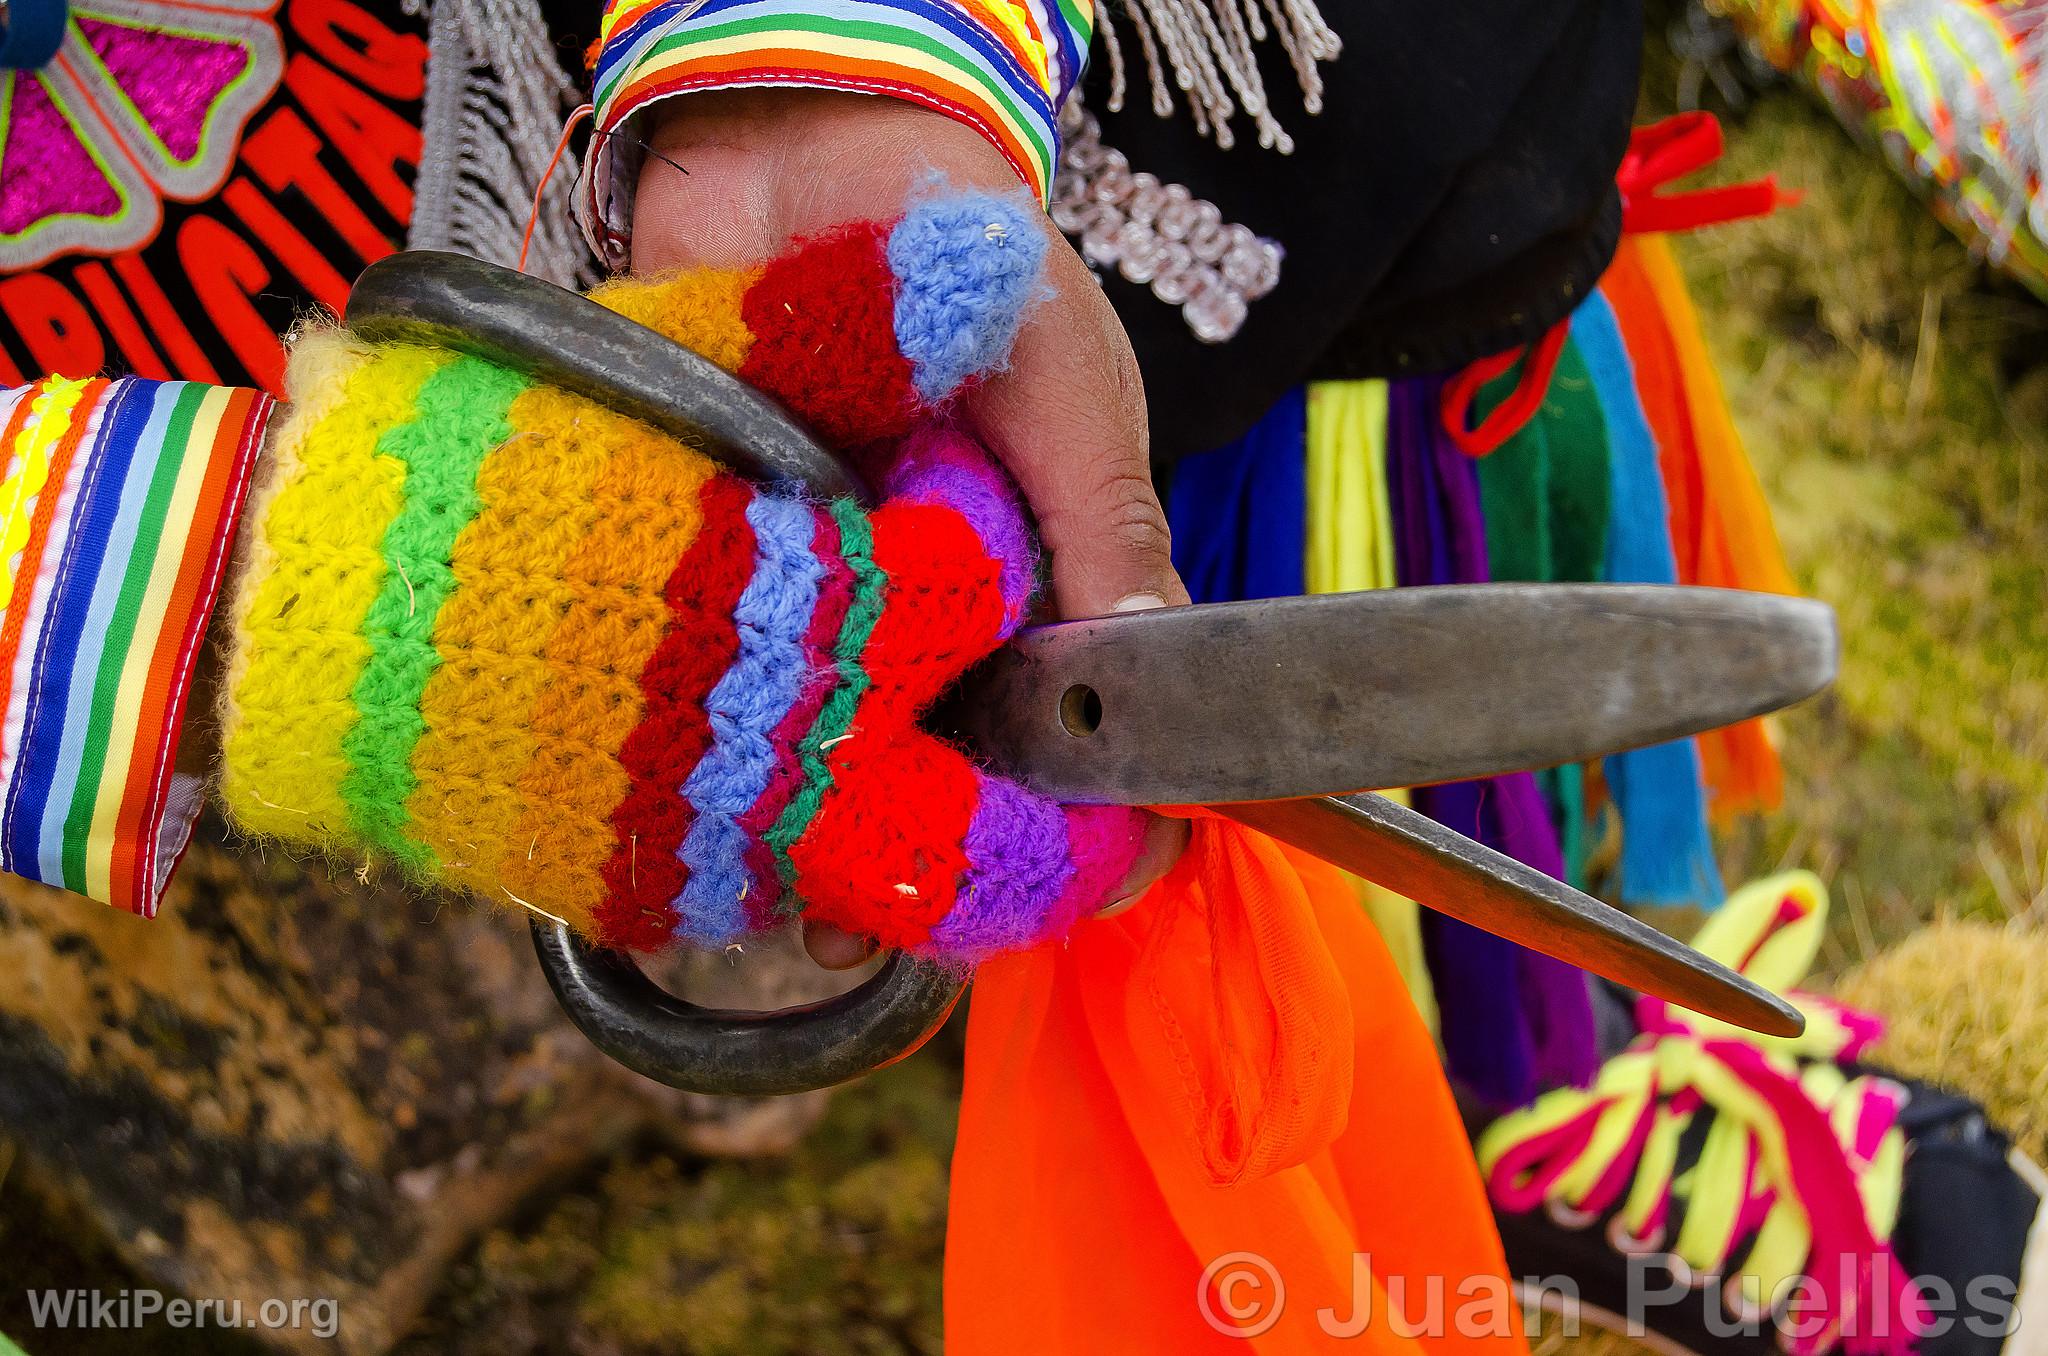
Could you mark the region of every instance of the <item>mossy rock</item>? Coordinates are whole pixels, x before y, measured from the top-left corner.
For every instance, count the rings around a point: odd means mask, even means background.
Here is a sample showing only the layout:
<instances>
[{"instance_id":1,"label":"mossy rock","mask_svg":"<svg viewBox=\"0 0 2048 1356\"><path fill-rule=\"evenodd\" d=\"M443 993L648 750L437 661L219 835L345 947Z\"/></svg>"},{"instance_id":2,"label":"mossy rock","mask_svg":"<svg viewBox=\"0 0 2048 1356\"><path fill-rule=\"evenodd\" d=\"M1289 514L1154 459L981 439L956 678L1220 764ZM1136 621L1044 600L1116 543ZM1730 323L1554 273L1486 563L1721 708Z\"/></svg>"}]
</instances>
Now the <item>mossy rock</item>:
<instances>
[{"instance_id":1,"label":"mossy rock","mask_svg":"<svg viewBox=\"0 0 2048 1356\"><path fill-rule=\"evenodd\" d=\"M629 1153L531 1219L492 1233L461 1266L399 1356L491 1356L524 1351L576 1352L581 1356L881 1356L885 1353L936 1353L941 1349L940 1284L950 1150L959 1088L957 1052L943 1043L841 1092L823 1122L786 1161L709 1163L664 1151Z\"/></svg>"},{"instance_id":2,"label":"mossy rock","mask_svg":"<svg viewBox=\"0 0 2048 1356\"><path fill-rule=\"evenodd\" d=\"M337 1343L290 1331L264 1335L274 1345L375 1356L411 1324L449 1264L536 1192L583 1173L625 1144L651 1136L692 1149L780 1151L823 1111L822 1096L753 1104L688 1097L637 1078L602 1056L558 1012L518 921L471 906L378 889L330 869L201 844L182 865L159 917L148 921L22 881L0 881L0 1147L11 1146L13 1168L0 1199L0 1258L15 1277L50 1259L37 1237L68 1237L71 1285L141 1285L192 1298L240 1299L251 1315L266 1298L335 1298L343 1315ZM815 999L845 983L804 962L771 962L746 973L775 980L775 1002ZM733 1003L740 984L720 956L691 961L686 990ZM35 1350L22 1287L0 1287L0 1328ZM169 1330L120 1335L128 1350L179 1350ZM63 1349L90 1356L76 1333Z\"/></svg>"}]
</instances>

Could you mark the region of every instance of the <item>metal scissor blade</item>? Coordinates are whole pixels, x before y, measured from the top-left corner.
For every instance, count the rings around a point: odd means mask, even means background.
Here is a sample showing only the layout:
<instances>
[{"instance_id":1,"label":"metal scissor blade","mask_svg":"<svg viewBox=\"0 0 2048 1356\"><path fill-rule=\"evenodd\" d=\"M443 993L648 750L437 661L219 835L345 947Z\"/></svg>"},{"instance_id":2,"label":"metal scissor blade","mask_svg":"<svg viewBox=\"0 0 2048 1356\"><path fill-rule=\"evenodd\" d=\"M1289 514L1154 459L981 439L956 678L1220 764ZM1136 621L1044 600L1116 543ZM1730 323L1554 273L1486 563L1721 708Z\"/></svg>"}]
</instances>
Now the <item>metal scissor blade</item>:
<instances>
[{"instance_id":1,"label":"metal scissor blade","mask_svg":"<svg viewBox=\"0 0 2048 1356\"><path fill-rule=\"evenodd\" d=\"M1453 918L1685 1008L1769 1035L1795 1036L1805 1021L1794 1006L1748 979L1628 915L1379 795L1358 795L1216 806L1218 812Z\"/></svg>"},{"instance_id":2,"label":"metal scissor blade","mask_svg":"<svg viewBox=\"0 0 2048 1356\"><path fill-rule=\"evenodd\" d=\"M942 723L998 766L1057 799L1140 804L1263 800L1450 781L1578 761L1726 725L1804 699L1831 681L1838 661L1832 611L1816 601L1729 590L1637 585L1494 584L1399 589L1157 610L1028 628L964 680Z\"/></svg>"}]
</instances>

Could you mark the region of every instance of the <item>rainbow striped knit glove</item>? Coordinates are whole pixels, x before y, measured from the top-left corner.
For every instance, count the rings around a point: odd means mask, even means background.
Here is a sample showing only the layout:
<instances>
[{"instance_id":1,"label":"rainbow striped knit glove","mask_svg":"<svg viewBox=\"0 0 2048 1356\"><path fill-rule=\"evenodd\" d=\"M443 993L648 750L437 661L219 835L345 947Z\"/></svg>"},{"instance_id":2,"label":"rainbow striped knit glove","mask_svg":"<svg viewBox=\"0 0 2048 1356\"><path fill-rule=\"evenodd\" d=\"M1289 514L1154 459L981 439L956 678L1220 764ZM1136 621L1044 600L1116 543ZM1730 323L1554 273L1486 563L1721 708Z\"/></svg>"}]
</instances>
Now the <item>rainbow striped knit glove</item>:
<instances>
[{"instance_id":1,"label":"rainbow striped knit glove","mask_svg":"<svg viewBox=\"0 0 2048 1356\"><path fill-rule=\"evenodd\" d=\"M1012 487L943 412L958 387L1001 362L1040 283L1044 235L1027 208L978 195L924 201L893 227L858 226L807 243L763 269L614 284L597 299L717 361L781 400L830 441L887 462L883 504L872 511L765 492L646 425L474 357L317 330L297 342L288 377L292 408L277 431L234 602L235 642L226 686L223 796L246 829L345 856L390 856L415 877L550 913L615 946L724 945L797 911L885 944L967 961L1059 934L1100 903L1135 858L1139 823L1131 810L1059 806L979 768L916 724L938 693L1019 626L1034 586L1033 542Z\"/></svg>"}]
</instances>

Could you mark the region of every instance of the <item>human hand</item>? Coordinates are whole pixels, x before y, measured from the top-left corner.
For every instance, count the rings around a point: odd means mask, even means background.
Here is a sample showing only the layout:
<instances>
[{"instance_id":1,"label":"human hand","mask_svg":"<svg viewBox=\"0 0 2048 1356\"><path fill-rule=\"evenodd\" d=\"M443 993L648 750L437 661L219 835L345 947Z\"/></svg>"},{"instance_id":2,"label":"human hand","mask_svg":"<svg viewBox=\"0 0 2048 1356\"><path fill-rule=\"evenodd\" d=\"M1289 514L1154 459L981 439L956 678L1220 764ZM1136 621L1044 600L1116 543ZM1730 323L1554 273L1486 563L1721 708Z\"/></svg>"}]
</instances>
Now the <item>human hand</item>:
<instances>
[{"instance_id":1,"label":"human hand","mask_svg":"<svg viewBox=\"0 0 2048 1356\"><path fill-rule=\"evenodd\" d=\"M688 266L739 267L772 257L793 240L853 221L894 219L912 194L936 173L956 188L1016 192L1016 175L986 139L950 117L900 100L828 91L773 89L706 93L669 101L652 130L635 202L631 262L638 273ZM1032 510L1051 565L1054 607L1066 617L1185 603L1187 596L1170 563L1166 522L1150 478L1143 390L1134 355L1111 306L1081 260L1048 226L1047 274L1054 295L1030 313L1012 351L1009 367L966 393L960 413L965 424L1015 479ZM1183 822L1153 820L1144 853L1115 897L1132 900L1170 867L1186 840ZM865 941L823 927L807 930L807 945L823 965L855 964L871 950Z\"/></svg>"}]
</instances>

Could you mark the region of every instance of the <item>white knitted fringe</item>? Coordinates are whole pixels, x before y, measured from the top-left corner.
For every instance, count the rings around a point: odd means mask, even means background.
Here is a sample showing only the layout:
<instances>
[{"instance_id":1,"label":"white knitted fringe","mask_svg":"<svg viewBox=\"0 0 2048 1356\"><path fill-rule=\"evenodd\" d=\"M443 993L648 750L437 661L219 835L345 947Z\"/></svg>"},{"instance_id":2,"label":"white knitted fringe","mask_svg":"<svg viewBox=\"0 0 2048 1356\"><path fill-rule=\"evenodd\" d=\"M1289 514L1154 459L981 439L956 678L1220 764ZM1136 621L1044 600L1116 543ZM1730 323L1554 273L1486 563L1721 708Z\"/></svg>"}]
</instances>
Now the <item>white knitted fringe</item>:
<instances>
[{"instance_id":1,"label":"white knitted fringe","mask_svg":"<svg viewBox=\"0 0 2048 1356\"><path fill-rule=\"evenodd\" d=\"M1289 154L1294 143L1273 113L1253 45L1269 37L1268 21L1292 68L1307 114L1319 114L1323 104L1323 81L1319 65L1338 58L1342 41L1324 20L1314 0L1121 0L1123 16L1130 22L1146 66L1151 106L1157 116L1169 116L1175 107L1167 76L1186 98L1199 131L1227 150L1236 140L1230 123L1240 108L1253 120L1261 146ZM1124 53L1110 14L1111 0L1099 0L1095 19L1110 63L1111 89L1107 107L1112 112L1122 109L1126 92Z\"/></svg>"},{"instance_id":2,"label":"white knitted fringe","mask_svg":"<svg viewBox=\"0 0 2048 1356\"><path fill-rule=\"evenodd\" d=\"M528 219L567 116L582 100L576 85L561 68L535 0L435 0L430 21L430 47L423 127L424 150L416 185L414 215L408 238L410 247L451 250L509 266L517 264ZM579 170L574 155L566 153L544 188L527 270L564 286L588 286L597 280L596 264L572 221L569 205Z\"/></svg>"}]
</instances>

